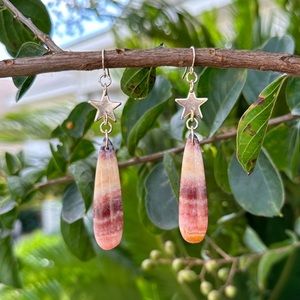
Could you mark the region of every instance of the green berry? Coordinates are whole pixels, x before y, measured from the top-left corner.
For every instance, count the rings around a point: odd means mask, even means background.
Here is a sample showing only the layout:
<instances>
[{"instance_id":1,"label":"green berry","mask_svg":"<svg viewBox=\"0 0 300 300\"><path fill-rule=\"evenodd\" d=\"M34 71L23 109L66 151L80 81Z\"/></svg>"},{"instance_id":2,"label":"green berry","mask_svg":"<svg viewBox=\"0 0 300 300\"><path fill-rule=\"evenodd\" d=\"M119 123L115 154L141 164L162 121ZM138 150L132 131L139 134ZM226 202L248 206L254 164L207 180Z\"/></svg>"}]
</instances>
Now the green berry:
<instances>
[{"instance_id":1,"label":"green berry","mask_svg":"<svg viewBox=\"0 0 300 300\"><path fill-rule=\"evenodd\" d=\"M175 246L173 242L171 241L166 241L164 245L164 249L166 254L170 256L173 256L175 253Z\"/></svg>"},{"instance_id":2,"label":"green berry","mask_svg":"<svg viewBox=\"0 0 300 300\"><path fill-rule=\"evenodd\" d=\"M141 267L144 271L148 271L151 270L154 265L153 261L150 259L146 259L142 261Z\"/></svg>"},{"instance_id":3,"label":"green berry","mask_svg":"<svg viewBox=\"0 0 300 300\"><path fill-rule=\"evenodd\" d=\"M184 265L182 260L183 259L177 258L173 260L172 263L172 269L176 272L177 272L181 269L182 269Z\"/></svg>"},{"instance_id":4,"label":"green berry","mask_svg":"<svg viewBox=\"0 0 300 300\"><path fill-rule=\"evenodd\" d=\"M219 269L217 274L220 279L224 281L227 279L229 273L229 269L224 267L224 268Z\"/></svg>"},{"instance_id":5,"label":"green berry","mask_svg":"<svg viewBox=\"0 0 300 300\"><path fill-rule=\"evenodd\" d=\"M200 286L200 290L203 295L208 295L210 291L211 291L213 287L211 283L208 281L204 281L202 282L201 282Z\"/></svg>"},{"instance_id":6,"label":"green berry","mask_svg":"<svg viewBox=\"0 0 300 300\"><path fill-rule=\"evenodd\" d=\"M156 260L160 258L161 256L161 252L158 250L152 250L150 253L150 258L154 260Z\"/></svg>"},{"instance_id":7,"label":"green berry","mask_svg":"<svg viewBox=\"0 0 300 300\"><path fill-rule=\"evenodd\" d=\"M229 285L225 287L224 294L227 295L225 296L229 298L233 298L235 297L237 293L237 289L236 287L232 285Z\"/></svg>"},{"instance_id":8,"label":"green berry","mask_svg":"<svg viewBox=\"0 0 300 300\"><path fill-rule=\"evenodd\" d=\"M221 300L222 298L221 294L220 292L216 290L213 290L209 292L207 299L210 300Z\"/></svg>"},{"instance_id":9,"label":"green berry","mask_svg":"<svg viewBox=\"0 0 300 300\"><path fill-rule=\"evenodd\" d=\"M197 278L197 274L192 270L180 270L177 275L177 279L179 283L186 283L195 281Z\"/></svg>"},{"instance_id":10,"label":"green berry","mask_svg":"<svg viewBox=\"0 0 300 300\"><path fill-rule=\"evenodd\" d=\"M206 267L207 272L211 273L215 271L217 269L218 265L216 261L214 260L210 260L206 262L205 265L205 269Z\"/></svg>"}]
</instances>

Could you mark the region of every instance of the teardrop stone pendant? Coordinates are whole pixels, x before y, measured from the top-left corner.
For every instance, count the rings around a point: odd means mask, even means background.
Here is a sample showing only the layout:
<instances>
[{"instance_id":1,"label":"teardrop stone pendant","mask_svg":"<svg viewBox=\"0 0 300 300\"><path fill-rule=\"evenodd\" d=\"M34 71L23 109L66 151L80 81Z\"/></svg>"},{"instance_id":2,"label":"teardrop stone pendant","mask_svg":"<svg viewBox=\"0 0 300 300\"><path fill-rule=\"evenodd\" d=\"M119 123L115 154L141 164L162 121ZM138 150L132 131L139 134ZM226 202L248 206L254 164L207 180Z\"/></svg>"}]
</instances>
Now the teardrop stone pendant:
<instances>
[{"instance_id":1,"label":"teardrop stone pendant","mask_svg":"<svg viewBox=\"0 0 300 300\"><path fill-rule=\"evenodd\" d=\"M93 207L94 211L93 222L95 238L98 244L102 249L107 250L113 249L115 247L120 243L122 237L123 227L123 214L121 194L121 189L118 165L113 145L108 138L107 146L105 138L103 144L100 149L97 164L95 182Z\"/></svg>"},{"instance_id":2,"label":"teardrop stone pendant","mask_svg":"<svg viewBox=\"0 0 300 300\"><path fill-rule=\"evenodd\" d=\"M179 202L179 226L182 237L189 243L200 243L204 238L207 230L208 222L208 213L207 198L205 177L204 168L200 145L198 138L194 135L190 134L186 142L183 156L181 176Z\"/></svg>"}]
</instances>

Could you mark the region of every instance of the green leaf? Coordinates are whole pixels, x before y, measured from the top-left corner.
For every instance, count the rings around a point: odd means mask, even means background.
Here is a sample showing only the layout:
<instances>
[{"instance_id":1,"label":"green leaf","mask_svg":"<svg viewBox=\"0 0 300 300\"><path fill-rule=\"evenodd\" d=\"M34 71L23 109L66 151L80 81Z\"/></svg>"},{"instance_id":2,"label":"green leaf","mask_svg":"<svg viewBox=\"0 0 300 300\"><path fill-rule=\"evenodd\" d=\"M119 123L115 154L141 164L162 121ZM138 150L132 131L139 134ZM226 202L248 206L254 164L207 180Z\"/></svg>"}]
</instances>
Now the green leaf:
<instances>
[{"instance_id":1,"label":"green leaf","mask_svg":"<svg viewBox=\"0 0 300 300\"><path fill-rule=\"evenodd\" d=\"M0 41L5 45L8 52L14 57L17 53L22 45L27 42L32 41L36 41L37 39L31 31L24 25L17 20L9 10L5 9L6 10L0 10ZM38 0L11 0L12 4L21 12L28 18L44 33L49 34L51 30L51 22L50 17L46 8L42 1Z\"/></svg>"},{"instance_id":2,"label":"green leaf","mask_svg":"<svg viewBox=\"0 0 300 300\"><path fill-rule=\"evenodd\" d=\"M24 178L16 176L11 176L7 177L7 184L12 198L16 200L20 200L25 199L26 195L28 195L28 193L30 193L31 186Z\"/></svg>"},{"instance_id":3,"label":"green leaf","mask_svg":"<svg viewBox=\"0 0 300 300\"><path fill-rule=\"evenodd\" d=\"M6 285L10 285L20 289L21 285L21 281L19 275L17 260L16 259L13 252L12 238L11 237L10 232L6 232L0 229L0 282Z\"/></svg>"},{"instance_id":4,"label":"green leaf","mask_svg":"<svg viewBox=\"0 0 300 300\"><path fill-rule=\"evenodd\" d=\"M156 68L126 68L123 74L120 82L122 91L127 95L135 99L142 99L146 97L150 92L155 84L156 74Z\"/></svg>"},{"instance_id":5,"label":"green leaf","mask_svg":"<svg viewBox=\"0 0 300 300\"><path fill-rule=\"evenodd\" d=\"M153 223L158 227L165 230L169 230L178 227L178 203L176 198L174 194L167 174L162 163L159 163L154 167L146 178L145 183L146 192L145 199L146 205L146 209L148 216Z\"/></svg>"},{"instance_id":6,"label":"green leaf","mask_svg":"<svg viewBox=\"0 0 300 300\"><path fill-rule=\"evenodd\" d=\"M178 110L172 117L170 121L170 133L173 138L179 141L182 141L183 139L183 135L185 127L185 122L182 121L181 118L182 111Z\"/></svg>"},{"instance_id":7,"label":"green leaf","mask_svg":"<svg viewBox=\"0 0 300 300\"><path fill-rule=\"evenodd\" d=\"M236 200L241 207L247 211L255 215L270 217L279 215L284 202L284 190L282 180L279 173L273 164L266 152L262 151L259 156L256 166L253 172L249 175L246 174L238 162L234 155L229 166L229 173L228 173L231 189Z\"/></svg>"},{"instance_id":8,"label":"green leaf","mask_svg":"<svg viewBox=\"0 0 300 300\"><path fill-rule=\"evenodd\" d=\"M237 157L244 170L249 173L253 171L256 161L261 149L266 132L269 120L271 116L279 93L282 85L287 75L283 75L275 80L262 91L257 101L248 108L241 118L238 125L236 143L237 141Z\"/></svg>"},{"instance_id":9,"label":"green leaf","mask_svg":"<svg viewBox=\"0 0 300 300\"><path fill-rule=\"evenodd\" d=\"M71 253L79 259L83 261L89 260L95 256L95 251L94 251L92 242L88 234L86 227L82 218L73 223L65 222L61 217L61 232L64 240L67 246Z\"/></svg>"},{"instance_id":10,"label":"green leaf","mask_svg":"<svg viewBox=\"0 0 300 300\"><path fill-rule=\"evenodd\" d=\"M0 231L5 229L12 230L16 219L17 217L17 203L14 201L9 199L5 199L0 201Z\"/></svg>"},{"instance_id":11,"label":"green leaf","mask_svg":"<svg viewBox=\"0 0 300 300\"><path fill-rule=\"evenodd\" d=\"M9 200L7 201L1 201L0 204L0 215L1 215L5 214L9 212L15 208L17 204L15 201Z\"/></svg>"},{"instance_id":12,"label":"green leaf","mask_svg":"<svg viewBox=\"0 0 300 300\"><path fill-rule=\"evenodd\" d=\"M265 288L267 284L267 280L271 272L273 267L279 262L286 258L291 252L293 249L292 245L291 247L287 247L286 246L285 251L279 251L275 249L267 251L262 257L259 262L258 268L257 275L258 286L262 289L264 289Z\"/></svg>"},{"instance_id":13,"label":"green leaf","mask_svg":"<svg viewBox=\"0 0 300 300\"><path fill-rule=\"evenodd\" d=\"M83 136L93 123L96 109L86 102L83 102L77 105L76 105L69 115L64 121L62 125L58 126L52 133L52 137L55 137L63 140L66 136L75 138L79 138L83 137Z\"/></svg>"},{"instance_id":14,"label":"green leaf","mask_svg":"<svg viewBox=\"0 0 300 300\"><path fill-rule=\"evenodd\" d=\"M141 138L153 127L155 122L157 118L163 111L168 99L172 96L171 89L171 84L165 79L161 77L158 77L154 87L150 94L142 101L135 101L133 98L129 98L124 107L121 119L121 123L123 139L126 141L129 153L133 156L136 147Z\"/></svg>"},{"instance_id":15,"label":"green leaf","mask_svg":"<svg viewBox=\"0 0 300 300\"><path fill-rule=\"evenodd\" d=\"M179 175L177 170L176 167L175 161L173 155L169 153L166 153L163 158L163 162L164 168L166 172L171 186L174 194L177 199L179 198Z\"/></svg>"},{"instance_id":16,"label":"green leaf","mask_svg":"<svg viewBox=\"0 0 300 300\"><path fill-rule=\"evenodd\" d=\"M10 175L17 175L21 169L22 167L22 165L18 157L17 156L6 152L5 154L6 166L8 171Z\"/></svg>"},{"instance_id":17,"label":"green leaf","mask_svg":"<svg viewBox=\"0 0 300 300\"><path fill-rule=\"evenodd\" d=\"M286 155L286 154L288 143L289 127L285 124L282 124L270 129L267 133L263 144L265 149L267 150L272 160L276 166L280 171L284 171L286 168L288 164L288 155Z\"/></svg>"},{"instance_id":18,"label":"green leaf","mask_svg":"<svg viewBox=\"0 0 300 300\"><path fill-rule=\"evenodd\" d=\"M27 42L23 44L22 44L15 58L28 57L41 56L47 53L47 49L40 45L36 43L32 42ZM35 78L35 76L20 76L18 77L13 77L13 81L18 90L16 97L16 101L18 102L21 98L31 86Z\"/></svg>"},{"instance_id":19,"label":"green leaf","mask_svg":"<svg viewBox=\"0 0 300 300\"><path fill-rule=\"evenodd\" d=\"M65 173L65 171L62 172L60 168L57 165L54 158L52 157L51 157L48 163L46 173L47 179L52 179L62 177Z\"/></svg>"},{"instance_id":20,"label":"green leaf","mask_svg":"<svg viewBox=\"0 0 300 300\"><path fill-rule=\"evenodd\" d=\"M300 217L298 217L295 222L294 227L294 231L299 237L300 235Z\"/></svg>"},{"instance_id":21,"label":"green leaf","mask_svg":"<svg viewBox=\"0 0 300 300\"><path fill-rule=\"evenodd\" d=\"M249 1L245 2L244 0L237 0L232 3L234 10L234 16L233 20L234 24L234 31L236 35L233 48L240 49L252 49L256 42L261 39L261 30L260 21L261 23L259 12L259 7L258 0Z\"/></svg>"},{"instance_id":22,"label":"green leaf","mask_svg":"<svg viewBox=\"0 0 300 300\"><path fill-rule=\"evenodd\" d=\"M56 167L62 174L65 173L67 165L67 160L65 150L63 146L61 145L57 145L57 149L55 149L53 145L50 142L50 148L52 155L53 161Z\"/></svg>"},{"instance_id":23,"label":"green leaf","mask_svg":"<svg viewBox=\"0 0 300 300\"><path fill-rule=\"evenodd\" d=\"M267 133L264 143L264 145L278 169L285 172L290 179L293 180L300 175L300 121L295 121L289 126L282 124L274 128Z\"/></svg>"},{"instance_id":24,"label":"green leaf","mask_svg":"<svg viewBox=\"0 0 300 300\"><path fill-rule=\"evenodd\" d=\"M258 253L265 252L267 249L266 245L264 244L256 232L251 227L247 226L243 238L245 244L248 248L254 252Z\"/></svg>"},{"instance_id":25,"label":"green leaf","mask_svg":"<svg viewBox=\"0 0 300 300\"><path fill-rule=\"evenodd\" d=\"M92 142L88 140L84 139L81 139L77 145L74 148L71 155L70 161L71 163L85 158L95 151L95 148Z\"/></svg>"},{"instance_id":26,"label":"green leaf","mask_svg":"<svg viewBox=\"0 0 300 300\"><path fill-rule=\"evenodd\" d=\"M214 175L216 182L221 189L226 193L231 193L229 182L227 168L228 170L228 162L227 162L225 153L223 149L222 144L218 149L217 154L214 160Z\"/></svg>"},{"instance_id":27,"label":"green leaf","mask_svg":"<svg viewBox=\"0 0 300 300\"><path fill-rule=\"evenodd\" d=\"M268 72L260 71L248 70L247 79L243 89L243 94L246 100L249 104L253 103L258 97L261 91L273 81L281 74L274 72ZM290 36L286 35L282 37L272 37L262 46L261 50L271 52L282 52L292 54L294 53L295 44L293 39Z\"/></svg>"},{"instance_id":28,"label":"green leaf","mask_svg":"<svg viewBox=\"0 0 300 300\"><path fill-rule=\"evenodd\" d=\"M70 224L81 219L82 219L85 214L85 205L80 193L75 183L71 183L66 189L63 196L62 203L62 214L61 216L63 221Z\"/></svg>"},{"instance_id":29,"label":"green leaf","mask_svg":"<svg viewBox=\"0 0 300 300\"><path fill-rule=\"evenodd\" d=\"M207 127L209 136L211 136L219 129L237 101L243 88L246 78L246 71L234 69L206 69L201 75L198 84L198 97L207 97L208 101L201 107L203 114L203 121Z\"/></svg>"},{"instance_id":30,"label":"green leaf","mask_svg":"<svg viewBox=\"0 0 300 300\"><path fill-rule=\"evenodd\" d=\"M300 83L300 79L296 77L292 78L289 78L288 81L286 88L286 100L290 110L293 115L300 115L300 101L299 97Z\"/></svg>"},{"instance_id":31,"label":"green leaf","mask_svg":"<svg viewBox=\"0 0 300 300\"><path fill-rule=\"evenodd\" d=\"M94 173L92 169L88 163L82 160L75 163L70 166L70 171L73 176L75 181L77 185L78 190L80 191L81 195L84 200L86 210L89 208L92 202L93 197L94 183Z\"/></svg>"}]
</instances>

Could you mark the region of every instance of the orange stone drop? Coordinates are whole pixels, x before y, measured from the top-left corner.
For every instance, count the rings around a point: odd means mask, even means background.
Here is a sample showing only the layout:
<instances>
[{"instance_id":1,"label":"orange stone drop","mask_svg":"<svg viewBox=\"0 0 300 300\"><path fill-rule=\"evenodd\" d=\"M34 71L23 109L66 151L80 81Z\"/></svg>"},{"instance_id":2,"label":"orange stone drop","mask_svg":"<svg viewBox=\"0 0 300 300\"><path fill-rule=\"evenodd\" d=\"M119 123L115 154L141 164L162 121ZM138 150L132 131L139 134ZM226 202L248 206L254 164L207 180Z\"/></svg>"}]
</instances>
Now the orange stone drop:
<instances>
[{"instance_id":1,"label":"orange stone drop","mask_svg":"<svg viewBox=\"0 0 300 300\"><path fill-rule=\"evenodd\" d=\"M95 238L99 246L104 250L110 250L117 246L121 241L123 229L123 214L121 194L121 189L118 165L114 149L110 140L108 138L107 149L104 141L104 142L100 149L97 163L96 172L94 193L93 210L94 210L93 221L94 232Z\"/></svg>"},{"instance_id":2,"label":"orange stone drop","mask_svg":"<svg viewBox=\"0 0 300 300\"><path fill-rule=\"evenodd\" d=\"M207 230L208 222L208 211L206 187L204 167L199 141L195 135L194 136L190 135L187 140L184 151L182 164L179 199L179 228L182 236L188 243L200 243L204 238Z\"/></svg>"}]
</instances>

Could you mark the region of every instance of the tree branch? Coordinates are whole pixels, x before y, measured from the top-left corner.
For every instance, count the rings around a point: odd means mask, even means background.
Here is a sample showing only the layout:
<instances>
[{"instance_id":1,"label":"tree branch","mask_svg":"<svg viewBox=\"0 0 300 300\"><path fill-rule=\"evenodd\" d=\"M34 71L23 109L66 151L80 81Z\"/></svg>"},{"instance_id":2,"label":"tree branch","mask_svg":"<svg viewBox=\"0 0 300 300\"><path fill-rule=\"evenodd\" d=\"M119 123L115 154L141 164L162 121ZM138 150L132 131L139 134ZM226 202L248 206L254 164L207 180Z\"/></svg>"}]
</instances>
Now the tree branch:
<instances>
[{"instance_id":1,"label":"tree branch","mask_svg":"<svg viewBox=\"0 0 300 300\"><path fill-rule=\"evenodd\" d=\"M131 166L158 160L164 157L165 154L170 153L180 153L184 150L184 146L177 147L158 152L152 154L139 157L135 157L125 161L119 163L119 168L125 168ZM225 133L213 136L213 137L203 139L200 142L201 145L212 143L218 141L226 140L234 137L237 133L237 129L231 129ZM74 179L69 175L67 176L42 183L36 185L35 188L37 189L47 187L56 184L68 183ZM281 123L287 122L295 119L300 118L300 116L295 116L290 114L286 114L279 117L274 118L270 120L268 124L271 126L277 125Z\"/></svg>"},{"instance_id":2,"label":"tree branch","mask_svg":"<svg viewBox=\"0 0 300 300\"><path fill-rule=\"evenodd\" d=\"M53 40L46 34L37 28L31 20L31 19L25 17L9 0L2 0L3 4L7 9L11 11L11 12L15 17L18 20L26 26L27 26L30 31L42 42L46 45L48 49L52 51L53 53L58 52L62 52L63 50L55 44Z\"/></svg>"},{"instance_id":3,"label":"tree branch","mask_svg":"<svg viewBox=\"0 0 300 300\"><path fill-rule=\"evenodd\" d=\"M195 66L204 66L222 68L241 68L254 69L264 71L274 71L286 73L293 75L300 75L300 57L288 54L259 51L232 50L208 48L197 48L196 53ZM25 58L11 59L0 61L0 77L23 76L33 75L42 73L63 71L68 70L92 70L101 68L101 51L97 52L70 52L65 51L39 57L29 57ZM118 49L105 51L105 67L110 68L141 67L175 66L178 67L190 66L192 61L191 48L156 48L154 49L138 50Z\"/></svg>"}]
</instances>

